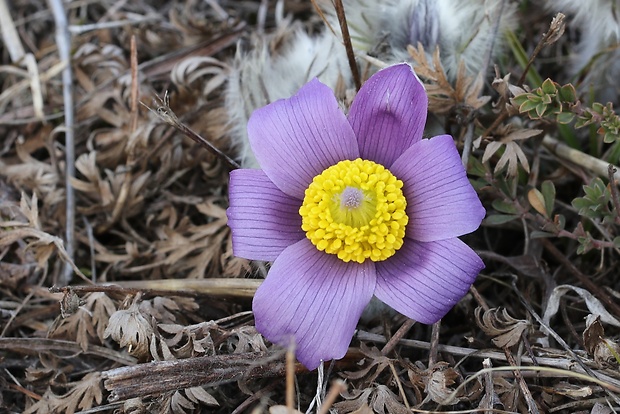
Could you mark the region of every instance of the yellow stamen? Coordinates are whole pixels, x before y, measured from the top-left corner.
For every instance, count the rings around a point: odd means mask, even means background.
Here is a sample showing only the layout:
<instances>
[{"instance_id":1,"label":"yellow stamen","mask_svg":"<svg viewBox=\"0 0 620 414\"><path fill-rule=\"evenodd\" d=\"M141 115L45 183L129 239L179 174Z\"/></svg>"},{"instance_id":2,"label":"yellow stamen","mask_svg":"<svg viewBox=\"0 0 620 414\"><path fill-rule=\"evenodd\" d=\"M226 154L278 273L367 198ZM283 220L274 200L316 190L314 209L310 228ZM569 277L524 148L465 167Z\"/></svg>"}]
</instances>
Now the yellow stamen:
<instances>
[{"instance_id":1,"label":"yellow stamen","mask_svg":"<svg viewBox=\"0 0 620 414\"><path fill-rule=\"evenodd\" d=\"M335 254L344 262L355 261L361 263L368 259L375 261L381 261L390 257L402 246L408 219L406 212L406 200L402 192L403 183L382 165L359 158L353 161L345 160L331 166L315 177L305 192L304 200L299 212L302 217L302 228L306 233L307 238L320 250L330 254Z\"/></svg>"}]
</instances>

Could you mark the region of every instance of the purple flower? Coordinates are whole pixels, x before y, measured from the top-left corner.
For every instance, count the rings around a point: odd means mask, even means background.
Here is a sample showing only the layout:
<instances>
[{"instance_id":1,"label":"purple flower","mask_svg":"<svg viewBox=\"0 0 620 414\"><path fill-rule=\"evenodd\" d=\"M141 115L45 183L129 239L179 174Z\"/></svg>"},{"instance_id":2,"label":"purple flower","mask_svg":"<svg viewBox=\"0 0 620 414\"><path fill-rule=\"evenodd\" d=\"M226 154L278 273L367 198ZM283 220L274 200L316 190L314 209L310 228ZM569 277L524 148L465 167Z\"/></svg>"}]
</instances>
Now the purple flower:
<instances>
[{"instance_id":1,"label":"purple flower","mask_svg":"<svg viewBox=\"0 0 620 414\"><path fill-rule=\"evenodd\" d=\"M262 170L244 169L232 171L230 179L230 206L227 212L235 254L249 259L274 261L266 279L256 292L253 302L256 328L270 341L286 347L294 340L297 358L309 369L315 369L322 360L340 359L345 355L361 313L373 295L403 314L422 323L434 323L446 314L466 293L484 264L472 250L457 238L478 228L486 212L466 176L452 137L444 135L422 140L427 111L428 100L423 86L408 64L399 64L380 71L367 81L357 95L347 117L340 109L332 91L316 79L303 86L295 96L274 102L254 112L248 123L249 141Z\"/></svg>"}]
</instances>

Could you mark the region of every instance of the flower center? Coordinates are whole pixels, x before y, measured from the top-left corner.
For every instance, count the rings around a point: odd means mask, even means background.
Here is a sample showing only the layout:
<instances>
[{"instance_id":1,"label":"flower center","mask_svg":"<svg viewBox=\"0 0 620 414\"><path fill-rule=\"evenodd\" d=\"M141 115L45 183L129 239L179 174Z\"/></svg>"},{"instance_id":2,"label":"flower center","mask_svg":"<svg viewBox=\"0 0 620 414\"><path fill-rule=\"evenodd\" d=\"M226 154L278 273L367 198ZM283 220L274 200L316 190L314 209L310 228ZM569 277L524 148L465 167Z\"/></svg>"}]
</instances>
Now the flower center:
<instances>
[{"instance_id":1,"label":"flower center","mask_svg":"<svg viewBox=\"0 0 620 414\"><path fill-rule=\"evenodd\" d=\"M305 192L304 200L299 212L302 217L302 228L306 233L307 238L321 251L336 255L345 262L354 261L361 263L368 259L375 261L381 261L390 257L402 246L408 219L406 212L406 200L402 191L403 183L382 165L359 158L353 161L344 160L328 168L315 177Z\"/></svg>"}]
</instances>

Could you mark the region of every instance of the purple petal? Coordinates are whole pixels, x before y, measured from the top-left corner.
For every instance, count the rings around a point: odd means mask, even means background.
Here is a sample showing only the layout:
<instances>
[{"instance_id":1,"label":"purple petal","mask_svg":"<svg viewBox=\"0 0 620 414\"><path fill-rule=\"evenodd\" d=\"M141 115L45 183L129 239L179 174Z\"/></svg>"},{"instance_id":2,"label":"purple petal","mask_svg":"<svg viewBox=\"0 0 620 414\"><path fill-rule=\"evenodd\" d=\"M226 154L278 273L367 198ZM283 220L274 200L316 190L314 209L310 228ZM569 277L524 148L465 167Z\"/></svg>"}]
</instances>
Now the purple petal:
<instances>
[{"instance_id":1,"label":"purple petal","mask_svg":"<svg viewBox=\"0 0 620 414\"><path fill-rule=\"evenodd\" d=\"M381 70L371 77L362 87L355 98L349 113L349 120L358 139L361 157L381 164L388 167L408 148L422 138L427 115L428 100L424 87L408 64L399 64Z\"/></svg>"},{"instance_id":2,"label":"purple petal","mask_svg":"<svg viewBox=\"0 0 620 414\"><path fill-rule=\"evenodd\" d=\"M276 186L285 193L296 198L303 199L305 191L313 178L327 168L345 159L354 159L359 157L358 145L352 129L340 108L332 91L325 85L314 79L300 89L296 95L288 99L279 100L255 111L248 122L248 136L253 151L259 164Z\"/></svg>"},{"instance_id":3,"label":"purple petal","mask_svg":"<svg viewBox=\"0 0 620 414\"><path fill-rule=\"evenodd\" d=\"M453 238L469 233L477 229L485 215L485 210L469 181L452 138L446 134L429 139L425 139L415 144L390 166L390 171L404 183L403 192L407 200L407 212L409 219L407 227L407 236L419 241L432 241Z\"/></svg>"},{"instance_id":4,"label":"purple petal","mask_svg":"<svg viewBox=\"0 0 620 414\"><path fill-rule=\"evenodd\" d=\"M309 240L305 239L286 249L275 261L266 279L256 292L253 302L253 308L257 330L271 341L285 347L294 341L298 360L312 371L323 361L342 358L346 353L361 313L372 297L375 286L375 271L374 262L367 261L363 264L352 262L345 263L333 255L319 251Z\"/></svg>"},{"instance_id":5,"label":"purple petal","mask_svg":"<svg viewBox=\"0 0 620 414\"><path fill-rule=\"evenodd\" d=\"M230 172L230 179L229 194L230 206L227 210L228 224L232 232L233 253L237 256L255 260L273 261L287 247L306 237L301 227L301 217L298 212L301 205L300 201L281 192L269 179L262 170L238 169Z\"/></svg>"},{"instance_id":6,"label":"purple petal","mask_svg":"<svg viewBox=\"0 0 620 414\"><path fill-rule=\"evenodd\" d=\"M466 293L484 264L474 251L457 238L446 240L424 243L406 239L402 248L390 259L376 264L377 284L375 295L382 301L401 313L417 321L428 324L434 323L444 316Z\"/></svg>"}]
</instances>

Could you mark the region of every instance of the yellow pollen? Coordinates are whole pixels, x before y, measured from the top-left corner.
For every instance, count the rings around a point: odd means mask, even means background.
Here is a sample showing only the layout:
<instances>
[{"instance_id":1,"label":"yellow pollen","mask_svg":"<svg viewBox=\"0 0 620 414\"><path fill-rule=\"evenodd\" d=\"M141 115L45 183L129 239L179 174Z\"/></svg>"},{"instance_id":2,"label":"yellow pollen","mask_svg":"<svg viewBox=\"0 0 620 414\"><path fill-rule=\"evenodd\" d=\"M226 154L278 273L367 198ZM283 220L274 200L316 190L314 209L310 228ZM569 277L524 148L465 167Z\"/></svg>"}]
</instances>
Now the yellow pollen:
<instances>
[{"instance_id":1,"label":"yellow pollen","mask_svg":"<svg viewBox=\"0 0 620 414\"><path fill-rule=\"evenodd\" d=\"M307 238L321 251L336 255L345 262L354 261L362 263L367 259L374 261L382 261L392 256L402 246L408 219L406 212L406 200L402 191L403 183L382 165L359 158L353 161L345 160L331 166L315 177L305 192L304 200L299 212L302 217L302 228L306 233Z\"/></svg>"}]
</instances>

